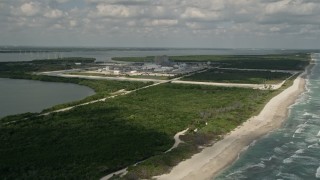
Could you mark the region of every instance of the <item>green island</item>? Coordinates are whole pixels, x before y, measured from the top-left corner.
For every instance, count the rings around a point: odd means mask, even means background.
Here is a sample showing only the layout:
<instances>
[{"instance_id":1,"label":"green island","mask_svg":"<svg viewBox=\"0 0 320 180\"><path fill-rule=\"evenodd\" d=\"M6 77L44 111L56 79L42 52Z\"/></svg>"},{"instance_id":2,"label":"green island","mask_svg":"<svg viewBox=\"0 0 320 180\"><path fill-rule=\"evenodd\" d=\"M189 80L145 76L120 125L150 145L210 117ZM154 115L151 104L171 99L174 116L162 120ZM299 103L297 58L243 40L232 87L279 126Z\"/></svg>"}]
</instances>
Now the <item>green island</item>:
<instances>
[{"instance_id":1,"label":"green island","mask_svg":"<svg viewBox=\"0 0 320 180\"><path fill-rule=\"evenodd\" d=\"M127 167L129 172L123 176L115 176L111 179L145 179L168 172L175 165L181 161L190 157L195 153L201 151L200 147L210 145L254 115L258 114L267 102L274 96L290 86L297 75L290 77L280 89L274 90L261 90L246 88L216 87L215 86L175 84L168 82L146 88L141 88L153 84L149 82L134 82L55 77L35 74L34 72L51 71L76 68L75 61L69 61L65 59L59 62L44 62L40 61L5 63L0 63L0 77L71 83L85 85L94 89L96 94L80 101L56 106L42 112L47 112L87 102L109 96L113 93L123 89L127 91L139 89L130 93L108 99L104 102L98 102L82 106L75 107L68 111L53 113L46 115L39 113L28 113L10 116L0 119L0 179L99 179L111 173ZM231 68L302 70L309 64L310 54L290 54L287 55L243 56L178 56L173 59L177 61L208 61L217 62L224 67ZM243 75L243 72L233 71L229 77L228 81L243 79L245 83L259 75L258 71ZM189 128L187 134L181 137L185 143L170 151L166 152L174 143L173 137L176 133ZM219 81L219 79L211 79L212 70L186 77L194 80L205 79L209 81ZM289 75L285 73L268 74L262 73L261 77L270 76L270 80L278 82ZM82 61L80 66L87 67L93 67L94 61ZM260 83L261 78L253 82Z\"/></svg>"}]
</instances>

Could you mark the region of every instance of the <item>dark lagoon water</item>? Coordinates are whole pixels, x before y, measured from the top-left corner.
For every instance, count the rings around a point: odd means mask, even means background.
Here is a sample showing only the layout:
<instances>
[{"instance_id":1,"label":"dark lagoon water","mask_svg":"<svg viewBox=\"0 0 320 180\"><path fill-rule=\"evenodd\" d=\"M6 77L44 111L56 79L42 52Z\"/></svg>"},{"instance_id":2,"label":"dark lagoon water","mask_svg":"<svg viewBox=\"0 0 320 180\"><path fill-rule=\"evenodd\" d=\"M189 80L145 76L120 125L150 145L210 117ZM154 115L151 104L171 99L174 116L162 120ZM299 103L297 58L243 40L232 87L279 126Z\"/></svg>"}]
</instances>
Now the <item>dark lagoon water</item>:
<instances>
[{"instance_id":1,"label":"dark lagoon water","mask_svg":"<svg viewBox=\"0 0 320 180\"><path fill-rule=\"evenodd\" d=\"M180 49L158 48L32 48L20 47L8 48L0 47L0 62L25 61L30 61L36 59L55 59L59 57L90 57L95 58L99 61L109 61L113 57L133 57L165 55L177 56L180 55L248 55L271 54L276 54L297 52L294 50L264 49Z\"/></svg>"},{"instance_id":2,"label":"dark lagoon water","mask_svg":"<svg viewBox=\"0 0 320 180\"><path fill-rule=\"evenodd\" d=\"M251 145L248 148L231 167L222 172L216 179L221 180L249 179L256 180L305 180L320 179L320 95L320 67L319 63L320 59L320 54L315 54L314 57L316 59L317 63L308 79L307 86L306 84L307 90L290 109L290 114L283 127L270 134Z\"/></svg>"},{"instance_id":3,"label":"dark lagoon water","mask_svg":"<svg viewBox=\"0 0 320 180\"><path fill-rule=\"evenodd\" d=\"M28 80L24 80L8 79L0 78L0 118L9 115L28 112L39 112L44 109L59 104L75 101L94 94L93 90L87 87L73 84L45 82Z\"/></svg>"}]
</instances>

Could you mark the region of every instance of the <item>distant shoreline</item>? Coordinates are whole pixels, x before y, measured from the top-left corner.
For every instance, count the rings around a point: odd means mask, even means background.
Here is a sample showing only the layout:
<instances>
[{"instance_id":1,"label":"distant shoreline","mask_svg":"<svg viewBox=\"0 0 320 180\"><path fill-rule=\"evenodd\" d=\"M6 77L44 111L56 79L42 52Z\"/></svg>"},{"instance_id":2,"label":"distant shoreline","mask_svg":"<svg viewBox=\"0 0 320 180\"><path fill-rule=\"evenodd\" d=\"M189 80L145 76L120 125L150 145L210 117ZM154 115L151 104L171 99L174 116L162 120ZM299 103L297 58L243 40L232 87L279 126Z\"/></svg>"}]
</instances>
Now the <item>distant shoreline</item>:
<instances>
[{"instance_id":1,"label":"distant shoreline","mask_svg":"<svg viewBox=\"0 0 320 180\"><path fill-rule=\"evenodd\" d=\"M245 122L240 126L227 135L220 141L211 146L206 148L201 152L182 162L175 166L169 174L160 175L155 177L160 180L177 179L189 180L196 179L211 179L219 174L223 170L232 164L236 160L243 149L255 140L275 129L279 128L288 116L289 107L296 101L300 94L304 92L306 82L305 80L306 76L310 71L313 65L306 66L305 72L297 77L294 81L292 85L271 99L257 116L252 117Z\"/></svg>"}]
</instances>

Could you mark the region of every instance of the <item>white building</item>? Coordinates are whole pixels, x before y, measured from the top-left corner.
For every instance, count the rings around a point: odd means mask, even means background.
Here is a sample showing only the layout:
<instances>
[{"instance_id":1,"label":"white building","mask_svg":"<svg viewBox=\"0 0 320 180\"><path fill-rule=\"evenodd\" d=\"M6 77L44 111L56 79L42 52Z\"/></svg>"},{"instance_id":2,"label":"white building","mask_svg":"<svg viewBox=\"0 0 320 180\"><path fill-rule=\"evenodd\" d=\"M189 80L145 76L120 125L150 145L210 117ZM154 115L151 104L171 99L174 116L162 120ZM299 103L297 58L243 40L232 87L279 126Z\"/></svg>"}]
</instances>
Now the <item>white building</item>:
<instances>
[{"instance_id":1,"label":"white building","mask_svg":"<svg viewBox=\"0 0 320 180\"><path fill-rule=\"evenodd\" d=\"M161 67L162 66L151 63L145 63L142 67L143 70L150 70L154 69L161 68Z\"/></svg>"}]
</instances>

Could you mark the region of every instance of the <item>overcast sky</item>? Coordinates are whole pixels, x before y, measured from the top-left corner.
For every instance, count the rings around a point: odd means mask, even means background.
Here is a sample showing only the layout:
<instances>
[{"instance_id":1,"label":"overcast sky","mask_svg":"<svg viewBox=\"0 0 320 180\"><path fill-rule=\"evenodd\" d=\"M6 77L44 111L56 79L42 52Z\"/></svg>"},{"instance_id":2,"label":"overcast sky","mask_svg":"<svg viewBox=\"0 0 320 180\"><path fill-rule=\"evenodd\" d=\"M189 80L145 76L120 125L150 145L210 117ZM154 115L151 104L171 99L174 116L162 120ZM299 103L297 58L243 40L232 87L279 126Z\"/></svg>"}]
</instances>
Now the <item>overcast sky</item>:
<instances>
[{"instance_id":1,"label":"overcast sky","mask_svg":"<svg viewBox=\"0 0 320 180\"><path fill-rule=\"evenodd\" d=\"M47 46L93 46L116 47L197 47L220 48L320 48L320 0L0 0L0 45L24 45Z\"/></svg>"}]
</instances>

